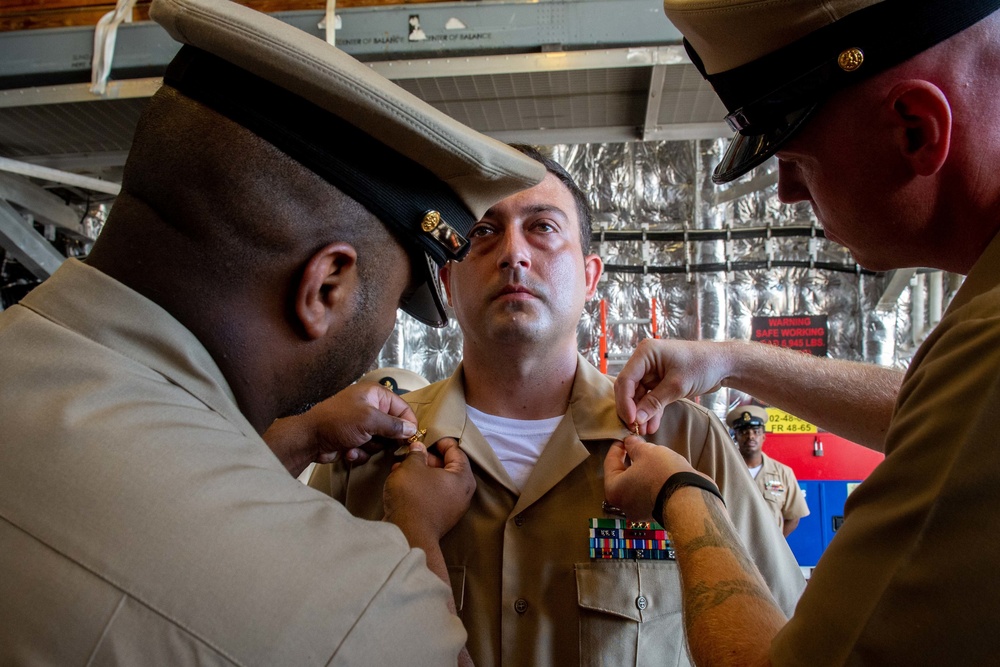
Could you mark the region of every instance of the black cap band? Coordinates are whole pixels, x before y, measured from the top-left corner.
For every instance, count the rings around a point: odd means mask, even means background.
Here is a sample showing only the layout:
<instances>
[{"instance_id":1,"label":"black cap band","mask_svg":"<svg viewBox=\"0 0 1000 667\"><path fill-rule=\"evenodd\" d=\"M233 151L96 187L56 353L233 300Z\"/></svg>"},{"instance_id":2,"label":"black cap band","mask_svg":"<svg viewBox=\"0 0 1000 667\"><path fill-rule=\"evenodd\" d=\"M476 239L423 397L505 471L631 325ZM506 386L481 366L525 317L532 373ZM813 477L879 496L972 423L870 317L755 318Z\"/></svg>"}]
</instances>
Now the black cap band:
<instances>
[{"instance_id":1,"label":"black cap band","mask_svg":"<svg viewBox=\"0 0 1000 667\"><path fill-rule=\"evenodd\" d=\"M685 45L693 63L711 84L729 111L726 120L737 133L715 170L712 180L719 184L732 181L767 160L802 127L816 109L835 92L899 64L951 37L1000 9L1000 0L886 0L854 12L775 51L736 68L708 76L699 55L686 40Z\"/></svg>"},{"instance_id":2,"label":"black cap band","mask_svg":"<svg viewBox=\"0 0 1000 667\"><path fill-rule=\"evenodd\" d=\"M438 264L462 258L468 250L467 233L476 220L450 188L426 168L392 149L348 122L289 91L203 50L186 44L166 69L164 83L240 124L275 146L362 204L393 231L408 251L422 250ZM427 211L437 211L445 223L431 231L421 228Z\"/></svg>"},{"instance_id":3,"label":"black cap band","mask_svg":"<svg viewBox=\"0 0 1000 667\"><path fill-rule=\"evenodd\" d=\"M764 133L782 124L790 112L812 105L842 88L901 63L971 26L1000 8L1000 0L886 0L855 12L787 46L742 66L706 77L731 113L727 118L734 129L746 134ZM841 55L852 49L860 51L863 62L846 66L840 63Z\"/></svg>"}]
</instances>

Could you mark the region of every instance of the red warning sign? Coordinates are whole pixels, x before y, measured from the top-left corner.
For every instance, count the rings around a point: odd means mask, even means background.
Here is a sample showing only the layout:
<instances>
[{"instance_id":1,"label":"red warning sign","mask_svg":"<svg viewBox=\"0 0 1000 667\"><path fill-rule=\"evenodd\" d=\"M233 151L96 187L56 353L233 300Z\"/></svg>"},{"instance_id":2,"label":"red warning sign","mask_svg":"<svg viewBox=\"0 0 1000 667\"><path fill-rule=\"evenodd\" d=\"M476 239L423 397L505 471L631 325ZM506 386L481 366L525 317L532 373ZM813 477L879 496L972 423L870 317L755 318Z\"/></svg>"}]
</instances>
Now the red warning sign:
<instances>
[{"instance_id":1,"label":"red warning sign","mask_svg":"<svg viewBox=\"0 0 1000 667\"><path fill-rule=\"evenodd\" d=\"M794 315L792 316L762 317L752 317L751 340L796 350L818 356L827 356L828 336L827 315Z\"/></svg>"}]
</instances>

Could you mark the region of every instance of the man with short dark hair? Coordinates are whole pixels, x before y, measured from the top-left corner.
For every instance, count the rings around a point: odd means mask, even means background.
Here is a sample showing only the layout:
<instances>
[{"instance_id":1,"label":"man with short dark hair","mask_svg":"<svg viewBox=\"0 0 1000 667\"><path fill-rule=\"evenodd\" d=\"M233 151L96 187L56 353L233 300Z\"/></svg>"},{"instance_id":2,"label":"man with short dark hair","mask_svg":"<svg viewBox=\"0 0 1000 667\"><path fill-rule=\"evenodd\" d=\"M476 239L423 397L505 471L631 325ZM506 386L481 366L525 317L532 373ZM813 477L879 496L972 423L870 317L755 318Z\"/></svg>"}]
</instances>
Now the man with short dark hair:
<instances>
[{"instance_id":1,"label":"man with short dark hair","mask_svg":"<svg viewBox=\"0 0 1000 667\"><path fill-rule=\"evenodd\" d=\"M543 170L529 159L450 120L322 41L248 8L218 0L154 0L150 15L184 44L139 122L119 196L87 262L70 261L0 318L0 412L3 416L0 497L0 664L158 664L162 665L455 664L466 633L453 613L438 541L464 512L475 486L466 456L443 444L444 468L431 468L419 444L386 483L384 523L361 521L292 477L310 461L353 450L376 435L403 439L416 432L413 414L393 392L373 384L350 388L304 416L280 419L347 386L368 367L393 327L397 306L430 324L444 322L432 267L466 253L468 229L492 203L538 181Z\"/></svg>"},{"instance_id":2,"label":"man with short dark hair","mask_svg":"<svg viewBox=\"0 0 1000 667\"><path fill-rule=\"evenodd\" d=\"M590 214L585 196L561 166L531 147L518 148L547 167L542 183L494 204L470 231L471 249L464 262L445 265L441 275L463 334L463 361L451 378L405 395L430 443L457 439L471 460L477 486L469 511L441 541L460 615L469 633L468 649L477 665L688 664L681 623L679 582L662 529L638 528L619 539L609 525L624 518L604 500L601 463L611 444L629 431L614 414L613 383L578 353L577 328L586 301L594 296L602 270L601 258L588 252ZM654 441L678 452L722 486L739 531L782 607L791 612L804 583L799 569L733 447L727 430L713 414L691 402L673 404ZM357 516L376 518L384 512L376 493L394 464L391 449L360 468L321 468L311 483L338 498Z\"/></svg>"},{"instance_id":3,"label":"man with short dark hair","mask_svg":"<svg viewBox=\"0 0 1000 667\"><path fill-rule=\"evenodd\" d=\"M646 343L619 376L619 413L655 427L661 405L728 385L830 430L885 452L886 458L848 498L843 523L814 572L794 615L786 621L748 562L711 485L671 452L631 439L613 449L606 463L608 496L635 517L655 515L673 535L685 589L686 624L692 653L700 664L761 664L979 665L995 663L1000 647L993 620L1000 615L1000 542L989 528L1000 520L1000 460L996 455L995 426L1000 403L1000 181L996 169L1000 146L995 117L1000 74L1000 0L830 0L820 3L726 0L712 3L666 0L667 15L684 34L689 53L725 101L736 135L714 177L718 183L731 181L774 154L778 159L778 195L786 202L809 201L828 236L846 245L862 265L879 270L921 265L968 275L938 326L917 351L903 380L896 372L862 364L826 360L745 343Z\"/></svg>"}]
</instances>

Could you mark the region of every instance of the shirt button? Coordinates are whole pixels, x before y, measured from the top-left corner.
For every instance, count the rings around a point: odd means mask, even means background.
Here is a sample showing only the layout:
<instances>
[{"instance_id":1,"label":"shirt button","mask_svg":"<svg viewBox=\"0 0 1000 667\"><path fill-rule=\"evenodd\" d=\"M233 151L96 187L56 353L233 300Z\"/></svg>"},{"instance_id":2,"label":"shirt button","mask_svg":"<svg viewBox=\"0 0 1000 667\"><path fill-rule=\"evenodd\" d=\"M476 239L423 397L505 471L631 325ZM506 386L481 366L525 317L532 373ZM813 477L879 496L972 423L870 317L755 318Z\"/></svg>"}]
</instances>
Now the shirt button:
<instances>
[{"instance_id":1,"label":"shirt button","mask_svg":"<svg viewBox=\"0 0 1000 667\"><path fill-rule=\"evenodd\" d=\"M641 595L637 597L635 602L636 606L640 611L646 609L647 605L647 599Z\"/></svg>"},{"instance_id":2,"label":"shirt button","mask_svg":"<svg viewBox=\"0 0 1000 667\"><path fill-rule=\"evenodd\" d=\"M523 614L527 611L528 605L527 601L521 598L520 598L515 601L514 606L515 611L519 614Z\"/></svg>"},{"instance_id":3,"label":"shirt button","mask_svg":"<svg viewBox=\"0 0 1000 667\"><path fill-rule=\"evenodd\" d=\"M519 527L523 525L525 523L525 519L523 515L524 514L518 514L517 516L516 514L514 521L515 525Z\"/></svg>"}]
</instances>

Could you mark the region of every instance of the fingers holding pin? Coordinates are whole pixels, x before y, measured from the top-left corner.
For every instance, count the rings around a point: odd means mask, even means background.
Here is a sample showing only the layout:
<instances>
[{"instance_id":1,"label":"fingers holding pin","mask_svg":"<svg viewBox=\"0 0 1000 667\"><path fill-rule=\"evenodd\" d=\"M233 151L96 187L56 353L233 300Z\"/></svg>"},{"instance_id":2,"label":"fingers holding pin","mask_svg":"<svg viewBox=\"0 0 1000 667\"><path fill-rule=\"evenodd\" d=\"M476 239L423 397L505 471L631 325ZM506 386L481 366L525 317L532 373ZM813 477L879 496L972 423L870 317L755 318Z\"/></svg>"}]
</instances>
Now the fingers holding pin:
<instances>
[{"instance_id":1,"label":"fingers holding pin","mask_svg":"<svg viewBox=\"0 0 1000 667\"><path fill-rule=\"evenodd\" d=\"M418 442L422 442L427 432L426 427L421 429L418 429L416 433L407 439L407 444L400 447L394 452L394 456L399 457L405 457L409 452L409 445Z\"/></svg>"},{"instance_id":2,"label":"fingers holding pin","mask_svg":"<svg viewBox=\"0 0 1000 667\"><path fill-rule=\"evenodd\" d=\"M639 435L639 426L638 421L633 421L631 427L631 434L637 436ZM625 466L631 466L631 461L630 457L626 453L625 458Z\"/></svg>"}]
</instances>

